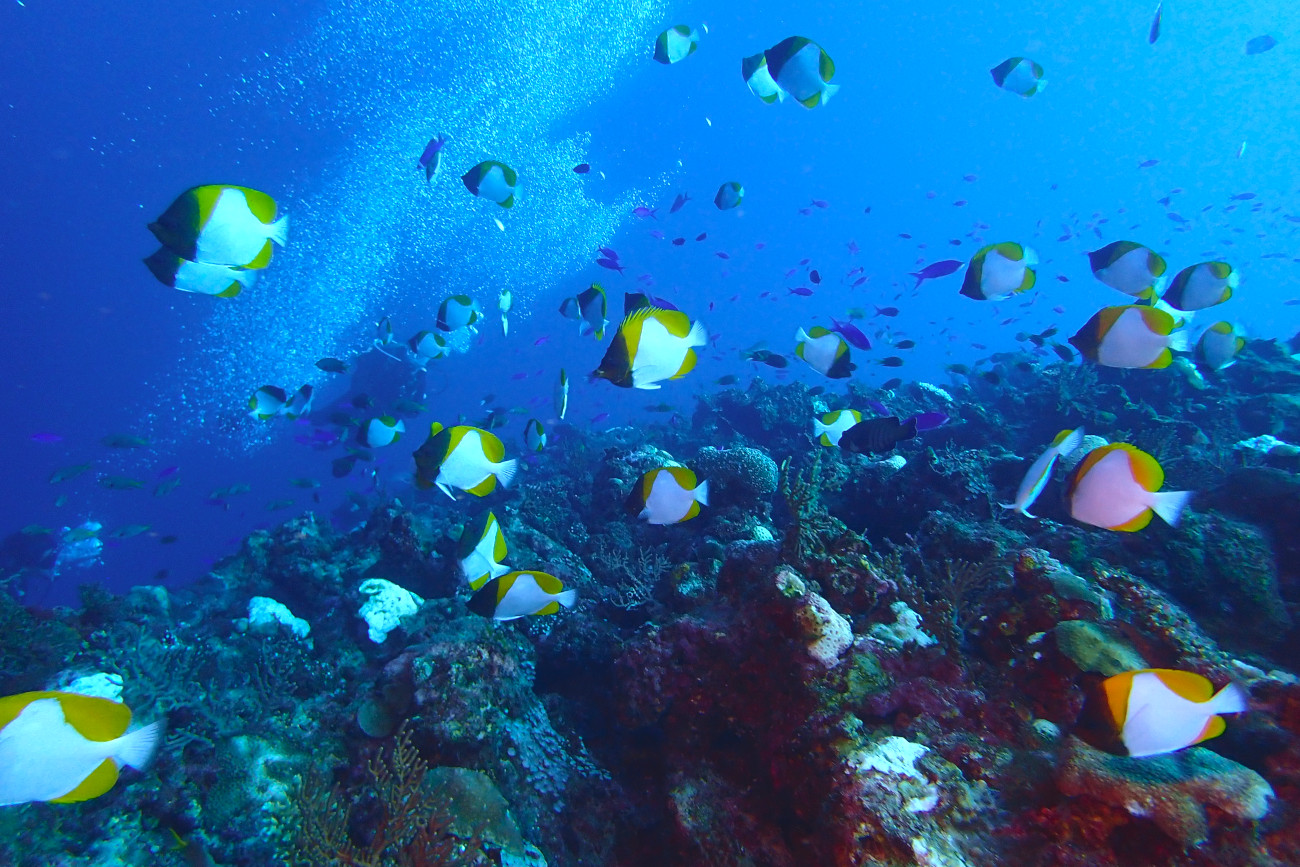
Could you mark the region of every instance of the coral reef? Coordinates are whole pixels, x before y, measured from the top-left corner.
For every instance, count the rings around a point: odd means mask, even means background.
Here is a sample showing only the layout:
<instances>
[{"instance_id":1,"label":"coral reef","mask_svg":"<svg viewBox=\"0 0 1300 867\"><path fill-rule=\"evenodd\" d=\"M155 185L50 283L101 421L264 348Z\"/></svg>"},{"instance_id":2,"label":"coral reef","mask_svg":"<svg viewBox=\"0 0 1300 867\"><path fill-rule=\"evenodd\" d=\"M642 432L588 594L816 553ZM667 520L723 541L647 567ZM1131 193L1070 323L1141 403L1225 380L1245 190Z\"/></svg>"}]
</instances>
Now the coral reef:
<instances>
[{"instance_id":1,"label":"coral reef","mask_svg":"<svg viewBox=\"0 0 1300 867\"><path fill-rule=\"evenodd\" d=\"M381 504L346 535L309 514L253 536L209 574L183 588L139 587L122 597L88 586L77 609L33 610L0 592L0 683L8 693L89 682L117 688L140 720L166 719L168 733L155 765L84 805L33 804L0 810L0 862L18 867L176 864L178 840L191 862L246 867L280 864L745 865L993 865L1145 867L1300 864L1300 681L1285 670L1296 657L1300 561L1300 464L1286 442L1300 441L1300 363L1257 341L1201 390L1184 377L1007 360L997 387L986 376L901 386L886 398L898 414L941 408L954 420L874 459L813 444L809 420L842 398L800 385L753 384L702 397L689 426L564 431L513 488L491 495L515 568L547 571L578 592L578 604L555 615L497 623L467 611L454 546L474 507L438 496ZM1004 510L1030 459L1067 423L1112 441L1139 442L1162 462L1171 485L1198 491L1182 525L1117 534L1071 522L1056 475L1035 507L1037 522ZM1181 668L1248 689L1251 710L1231 717L1225 735L1176 754L1131 760L1099 750L1086 699L1104 676L1145 666ZM625 513L625 500L641 472L669 464L688 465L711 484L711 505L683 525L649 526ZM846 398L855 407L883 396L853 383Z\"/></svg>"}]
</instances>

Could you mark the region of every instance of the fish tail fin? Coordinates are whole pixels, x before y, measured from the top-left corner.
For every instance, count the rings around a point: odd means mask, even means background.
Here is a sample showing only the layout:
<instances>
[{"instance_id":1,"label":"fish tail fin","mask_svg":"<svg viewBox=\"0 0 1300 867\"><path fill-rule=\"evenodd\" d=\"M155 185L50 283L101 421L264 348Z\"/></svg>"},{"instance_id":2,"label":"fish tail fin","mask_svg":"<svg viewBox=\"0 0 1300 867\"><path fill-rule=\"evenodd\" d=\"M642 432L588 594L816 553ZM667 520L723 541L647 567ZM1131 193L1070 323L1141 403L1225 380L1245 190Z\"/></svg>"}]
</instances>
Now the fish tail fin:
<instances>
[{"instance_id":1,"label":"fish tail fin","mask_svg":"<svg viewBox=\"0 0 1300 867\"><path fill-rule=\"evenodd\" d=\"M709 482L706 480L699 483L693 492L695 501L701 505L709 505L708 496Z\"/></svg>"},{"instance_id":2,"label":"fish tail fin","mask_svg":"<svg viewBox=\"0 0 1300 867\"><path fill-rule=\"evenodd\" d=\"M1188 503L1194 492L1187 491L1154 492L1151 507L1169 526L1176 526L1184 509Z\"/></svg>"},{"instance_id":3,"label":"fish tail fin","mask_svg":"<svg viewBox=\"0 0 1300 867\"><path fill-rule=\"evenodd\" d=\"M1230 682L1211 698L1206 709L1216 714L1245 712L1248 708L1248 697L1243 687L1235 682Z\"/></svg>"},{"instance_id":4,"label":"fish tail fin","mask_svg":"<svg viewBox=\"0 0 1300 867\"><path fill-rule=\"evenodd\" d=\"M1187 329L1175 330L1170 334L1169 347L1170 350L1180 352L1187 352L1190 348L1190 333Z\"/></svg>"},{"instance_id":5,"label":"fish tail fin","mask_svg":"<svg viewBox=\"0 0 1300 867\"><path fill-rule=\"evenodd\" d=\"M290 219L286 212L273 222L269 228L269 238L277 244L282 247L286 245Z\"/></svg>"},{"instance_id":6,"label":"fish tail fin","mask_svg":"<svg viewBox=\"0 0 1300 867\"><path fill-rule=\"evenodd\" d=\"M554 601L567 608L571 608L576 604L577 598L577 591L570 589L554 595Z\"/></svg>"},{"instance_id":7,"label":"fish tail fin","mask_svg":"<svg viewBox=\"0 0 1300 867\"><path fill-rule=\"evenodd\" d=\"M1073 430L1067 435L1056 445L1057 453L1063 456L1067 456L1079 448L1083 441L1086 432L1082 426Z\"/></svg>"},{"instance_id":8,"label":"fish tail fin","mask_svg":"<svg viewBox=\"0 0 1300 867\"><path fill-rule=\"evenodd\" d=\"M813 438L816 439L820 438L828 432L830 428L819 419L813 419Z\"/></svg>"},{"instance_id":9,"label":"fish tail fin","mask_svg":"<svg viewBox=\"0 0 1300 867\"><path fill-rule=\"evenodd\" d=\"M705 346L708 341L708 336L707 329L701 321L697 320L693 324L687 336L687 345L691 347Z\"/></svg>"},{"instance_id":10,"label":"fish tail fin","mask_svg":"<svg viewBox=\"0 0 1300 867\"><path fill-rule=\"evenodd\" d=\"M821 102L823 105L828 102L831 97L838 91L840 86L827 83L823 87L821 93Z\"/></svg>"},{"instance_id":11,"label":"fish tail fin","mask_svg":"<svg viewBox=\"0 0 1300 867\"><path fill-rule=\"evenodd\" d=\"M163 722L159 721L127 734L118 739L118 744L113 757L121 764L127 765L138 770L144 769L152 758L159 744L163 731Z\"/></svg>"},{"instance_id":12,"label":"fish tail fin","mask_svg":"<svg viewBox=\"0 0 1300 867\"><path fill-rule=\"evenodd\" d=\"M516 458L495 464L492 471L499 483L503 487L508 488L513 481L518 469L518 462Z\"/></svg>"}]
</instances>

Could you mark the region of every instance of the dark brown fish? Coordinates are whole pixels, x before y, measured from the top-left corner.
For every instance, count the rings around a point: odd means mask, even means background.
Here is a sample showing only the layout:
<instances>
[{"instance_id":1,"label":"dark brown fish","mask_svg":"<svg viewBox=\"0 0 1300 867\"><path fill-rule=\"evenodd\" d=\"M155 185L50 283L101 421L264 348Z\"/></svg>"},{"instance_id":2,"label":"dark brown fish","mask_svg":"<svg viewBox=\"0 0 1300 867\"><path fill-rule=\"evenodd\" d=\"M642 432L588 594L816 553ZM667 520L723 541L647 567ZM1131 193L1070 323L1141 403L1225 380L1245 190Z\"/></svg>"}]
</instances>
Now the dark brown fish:
<instances>
[{"instance_id":1,"label":"dark brown fish","mask_svg":"<svg viewBox=\"0 0 1300 867\"><path fill-rule=\"evenodd\" d=\"M853 453L867 454L888 452L894 449L898 442L915 437L917 433L916 418L909 418L905 423L893 416L865 420L851 427L841 435L839 444L842 450Z\"/></svg>"}]
</instances>

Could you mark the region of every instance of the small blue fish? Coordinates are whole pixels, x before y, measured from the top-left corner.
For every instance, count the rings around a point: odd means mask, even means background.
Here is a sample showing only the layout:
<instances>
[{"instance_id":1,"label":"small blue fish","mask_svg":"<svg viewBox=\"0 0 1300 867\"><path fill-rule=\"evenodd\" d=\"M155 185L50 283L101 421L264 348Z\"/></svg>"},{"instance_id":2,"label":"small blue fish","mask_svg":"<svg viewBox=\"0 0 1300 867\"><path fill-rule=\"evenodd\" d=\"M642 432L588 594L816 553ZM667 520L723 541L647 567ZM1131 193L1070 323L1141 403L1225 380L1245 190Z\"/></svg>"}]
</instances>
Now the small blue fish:
<instances>
[{"instance_id":1,"label":"small blue fish","mask_svg":"<svg viewBox=\"0 0 1300 867\"><path fill-rule=\"evenodd\" d=\"M447 141L446 137L442 135L436 135L429 142L418 161L419 167L424 168L426 173L426 182L430 183L436 176L440 167L440 158L441 150Z\"/></svg>"},{"instance_id":2,"label":"small blue fish","mask_svg":"<svg viewBox=\"0 0 1300 867\"><path fill-rule=\"evenodd\" d=\"M832 329L840 334L852 346L867 351L871 350L872 346L870 339L855 325L850 322L842 322L832 317Z\"/></svg>"},{"instance_id":3,"label":"small blue fish","mask_svg":"<svg viewBox=\"0 0 1300 867\"><path fill-rule=\"evenodd\" d=\"M926 280L947 276L954 273L962 267L965 263L958 260L943 260L928 265L918 272L912 272L908 275L917 278L914 289L919 287Z\"/></svg>"},{"instance_id":4,"label":"small blue fish","mask_svg":"<svg viewBox=\"0 0 1300 867\"><path fill-rule=\"evenodd\" d=\"M1162 2L1159 2L1149 32L1148 38L1149 44L1155 44L1159 37L1160 33L1162 6Z\"/></svg>"},{"instance_id":5,"label":"small blue fish","mask_svg":"<svg viewBox=\"0 0 1300 867\"><path fill-rule=\"evenodd\" d=\"M1264 53L1272 49L1278 44L1276 39L1271 36L1266 34L1253 38L1246 43L1245 52L1248 55L1256 55Z\"/></svg>"}]
</instances>

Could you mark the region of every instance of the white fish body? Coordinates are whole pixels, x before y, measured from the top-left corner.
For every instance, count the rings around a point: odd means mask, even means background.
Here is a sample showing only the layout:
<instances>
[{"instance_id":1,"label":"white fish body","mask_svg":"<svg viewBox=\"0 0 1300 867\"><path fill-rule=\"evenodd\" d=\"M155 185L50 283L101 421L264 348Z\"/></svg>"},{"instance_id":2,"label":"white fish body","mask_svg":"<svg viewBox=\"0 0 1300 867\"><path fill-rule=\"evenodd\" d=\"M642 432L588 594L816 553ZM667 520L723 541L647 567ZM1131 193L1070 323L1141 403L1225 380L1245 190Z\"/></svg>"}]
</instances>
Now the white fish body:
<instances>
[{"instance_id":1,"label":"white fish body","mask_svg":"<svg viewBox=\"0 0 1300 867\"><path fill-rule=\"evenodd\" d=\"M631 371L633 386L640 389L653 390L661 387L658 383L676 376L686 361L689 352L696 347L704 346L707 342L707 331L703 323L697 320L692 325L687 335L680 337L673 335L656 317L648 316L644 319Z\"/></svg>"},{"instance_id":2,"label":"white fish body","mask_svg":"<svg viewBox=\"0 0 1300 867\"><path fill-rule=\"evenodd\" d=\"M204 263L234 266L243 266L255 260L262 251L269 239L282 247L286 243L289 221L286 213L270 224L264 223L253 213L243 192L234 188L226 188L220 194L196 241L196 260Z\"/></svg>"},{"instance_id":3,"label":"white fish body","mask_svg":"<svg viewBox=\"0 0 1300 867\"><path fill-rule=\"evenodd\" d=\"M637 517L655 525L664 525L678 523L685 519L694 504L708 505L708 480L699 483L694 489L685 489L672 473L665 470L656 474L644 507Z\"/></svg>"},{"instance_id":4,"label":"white fish body","mask_svg":"<svg viewBox=\"0 0 1300 867\"><path fill-rule=\"evenodd\" d=\"M1121 737L1130 756L1141 757L1173 752L1184 748L1197 741L1211 717L1219 714L1244 712L1247 708L1245 692L1235 683L1230 683L1206 702L1194 702L1172 691L1154 672L1138 672L1133 678Z\"/></svg>"},{"instance_id":5,"label":"white fish body","mask_svg":"<svg viewBox=\"0 0 1300 867\"><path fill-rule=\"evenodd\" d=\"M558 593L551 593L542 589L530 573L520 573L496 608L494 619L503 621L516 619L534 614L552 603L556 603L571 609L576 602L577 594L575 590L565 590Z\"/></svg>"},{"instance_id":6,"label":"white fish body","mask_svg":"<svg viewBox=\"0 0 1300 867\"><path fill-rule=\"evenodd\" d=\"M517 459L511 459L499 462L490 461L485 454L482 440L478 430L469 430L442 463L435 484L450 497L455 499L452 487L467 491L483 482L490 476L495 476L501 487L509 487L517 471Z\"/></svg>"}]
</instances>

